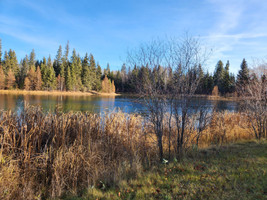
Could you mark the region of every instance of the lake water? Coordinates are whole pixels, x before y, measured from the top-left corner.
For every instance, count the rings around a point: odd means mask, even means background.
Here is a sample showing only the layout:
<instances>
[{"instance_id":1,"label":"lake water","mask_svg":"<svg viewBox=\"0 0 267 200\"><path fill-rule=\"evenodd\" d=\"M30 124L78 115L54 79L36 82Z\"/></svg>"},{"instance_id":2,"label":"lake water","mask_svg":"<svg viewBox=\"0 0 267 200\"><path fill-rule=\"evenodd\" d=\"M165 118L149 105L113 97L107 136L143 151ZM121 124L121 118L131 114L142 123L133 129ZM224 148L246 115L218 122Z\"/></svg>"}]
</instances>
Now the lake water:
<instances>
[{"instance_id":1,"label":"lake water","mask_svg":"<svg viewBox=\"0 0 267 200\"><path fill-rule=\"evenodd\" d=\"M38 105L42 107L44 111L54 111L58 106L63 112L74 111L81 111L98 112L110 112L120 110L127 113L140 113L142 114L146 112L144 107L137 98L134 98L126 96L65 96L27 95L0 94L0 110L8 110L19 111L23 109L25 104L34 105ZM214 100L207 99L203 98L194 98L191 104L192 107L197 107L200 105L205 106L209 109L215 108L219 111L227 110L232 112L238 110L238 103L234 101Z\"/></svg>"}]
</instances>

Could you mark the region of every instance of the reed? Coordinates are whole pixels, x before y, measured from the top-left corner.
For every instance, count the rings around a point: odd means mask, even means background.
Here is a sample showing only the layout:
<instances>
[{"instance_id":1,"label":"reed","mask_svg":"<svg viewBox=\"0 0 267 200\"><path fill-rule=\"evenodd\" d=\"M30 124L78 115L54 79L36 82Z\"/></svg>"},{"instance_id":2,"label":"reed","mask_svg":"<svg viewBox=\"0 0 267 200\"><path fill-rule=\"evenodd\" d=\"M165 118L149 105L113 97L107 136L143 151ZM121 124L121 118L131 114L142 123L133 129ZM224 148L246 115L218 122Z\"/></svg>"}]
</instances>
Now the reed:
<instances>
[{"instance_id":1,"label":"reed","mask_svg":"<svg viewBox=\"0 0 267 200\"><path fill-rule=\"evenodd\" d=\"M154 137L152 124L140 115L121 113L108 113L102 114L63 112L58 111L46 113L39 107L26 107L19 115L15 112L7 111L0 111L0 192L0 199L35 199L55 197L59 197L67 193L76 195L89 188L98 187L104 189L118 184L122 181L137 177L143 170L158 164L157 149L157 143ZM200 147L229 143L241 140L248 140L253 138L247 127L248 121L239 113L214 113L211 122L200 138ZM186 140L187 149L191 148L195 143L197 133L194 127L194 117L187 123ZM174 127L171 134L172 142L171 154L175 155L176 131ZM168 146L168 126L164 130L164 151L167 152Z\"/></svg>"}]
</instances>

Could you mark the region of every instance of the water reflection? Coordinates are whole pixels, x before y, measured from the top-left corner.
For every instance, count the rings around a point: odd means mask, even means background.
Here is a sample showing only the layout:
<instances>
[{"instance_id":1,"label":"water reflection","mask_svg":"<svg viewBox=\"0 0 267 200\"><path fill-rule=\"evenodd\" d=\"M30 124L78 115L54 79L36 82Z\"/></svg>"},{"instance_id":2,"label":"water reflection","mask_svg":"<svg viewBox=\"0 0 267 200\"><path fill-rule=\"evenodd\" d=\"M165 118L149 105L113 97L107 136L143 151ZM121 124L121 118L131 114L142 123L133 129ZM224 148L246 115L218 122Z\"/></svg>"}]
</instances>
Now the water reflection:
<instances>
[{"instance_id":1,"label":"water reflection","mask_svg":"<svg viewBox=\"0 0 267 200\"><path fill-rule=\"evenodd\" d=\"M144 106L136 98L132 98L124 96L67 96L29 95L22 95L0 94L0 110L12 110L20 112L26 104L33 105L38 105L42 107L44 111L53 111L58 108L65 112L72 111L83 111L95 112L99 113L115 111L120 110L127 113L138 113L143 114L146 112ZM203 106L210 110L214 108L218 111L226 110L230 111L234 111L238 109L238 103L233 101L211 100L203 98L194 98L191 103L191 109L192 111L201 106Z\"/></svg>"}]
</instances>

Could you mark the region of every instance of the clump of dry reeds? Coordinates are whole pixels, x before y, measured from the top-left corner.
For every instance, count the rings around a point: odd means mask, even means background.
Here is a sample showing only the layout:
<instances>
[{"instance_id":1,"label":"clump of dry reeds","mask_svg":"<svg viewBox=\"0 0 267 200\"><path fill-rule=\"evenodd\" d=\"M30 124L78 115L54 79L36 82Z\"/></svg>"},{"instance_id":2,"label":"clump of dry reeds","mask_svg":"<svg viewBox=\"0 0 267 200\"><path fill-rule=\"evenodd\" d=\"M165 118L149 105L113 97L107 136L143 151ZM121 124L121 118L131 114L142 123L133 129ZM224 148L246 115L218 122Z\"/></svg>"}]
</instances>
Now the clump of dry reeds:
<instances>
[{"instance_id":1,"label":"clump of dry reeds","mask_svg":"<svg viewBox=\"0 0 267 200\"><path fill-rule=\"evenodd\" d=\"M134 177L141 171L143 167L149 167L158 161L157 154L157 143L154 137L152 125L141 116L122 113L97 114L87 113L62 113L57 111L53 113L45 113L38 107L28 107L19 114L9 111L0 111L0 192L0 199L30 199L52 197L57 197L67 193L77 194L83 190L93 186L105 188L106 186L116 184L122 179L126 179ZM235 113L215 113L210 124L200 138L200 146L207 146L211 144L219 144L244 139L251 139L250 134L243 129L244 121L240 115ZM187 136L188 146L194 144L197 132L194 129L194 123L192 120L187 127ZM173 146L171 150L175 154L175 147L176 136L174 127L171 134ZM164 135L164 144L167 144L167 126ZM165 151L167 152L168 145L164 145Z\"/></svg>"}]
</instances>

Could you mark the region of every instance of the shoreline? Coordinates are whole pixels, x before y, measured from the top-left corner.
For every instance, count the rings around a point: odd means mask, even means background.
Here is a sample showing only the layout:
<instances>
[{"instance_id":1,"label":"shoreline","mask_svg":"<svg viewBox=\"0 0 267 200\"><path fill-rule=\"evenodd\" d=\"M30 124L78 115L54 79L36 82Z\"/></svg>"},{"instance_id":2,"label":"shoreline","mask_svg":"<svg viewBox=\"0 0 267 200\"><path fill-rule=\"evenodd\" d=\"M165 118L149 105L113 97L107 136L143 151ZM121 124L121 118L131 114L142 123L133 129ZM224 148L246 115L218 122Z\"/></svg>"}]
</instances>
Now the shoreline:
<instances>
[{"instance_id":1,"label":"shoreline","mask_svg":"<svg viewBox=\"0 0 267 200\"><path fill-rule=\"evenodd\" d=\"M87 92L73 91L55 91L57 90L49 91L44 91L40 90L36 91L18 90L0 90L0 94L4 94L21 95L36 95L45 96L49 95L54 96L119 96L122 94L112 93L102 93L94 91Z\"/></svg>"},{"instance_id":2,"label":"shoreline","mask_svg":"<svg viewBox=\"0 0 267 200\"><path fill-rule=\"evenodd\" d=\"M21 95L32 95L49 96L47 95L56 96L120 96L133 97L138 98L139 96L138 94L132 93L103 93L95 91L84 92L78 91L60 91L54 90L50 91L40 90L36 91L18 90L0 90L0 94L4 94ZM214 100L233 101L237 101L240 99L237 97L224 97L220 96L204 95L193 95L193 98L205 98L210 100Z\"/></svg>"},{"instance_id":3,"label":"shoreline","mask_svg":"<svg viewBox=\"0 0 267 200\"><path fill-rule=\"evenodd\" d=\"M191 97L196 98L201 98L210 100L214 100L229 101L238 101L241 99L237 97L228 97L220 96L206 95L196 94ZM123 96L132 97L136 98L141 97L137 95L139 94L131 93L117 93Z\"/></svg>"}]
</instances>

